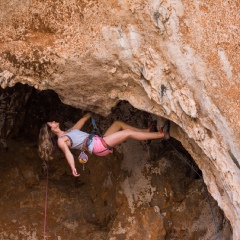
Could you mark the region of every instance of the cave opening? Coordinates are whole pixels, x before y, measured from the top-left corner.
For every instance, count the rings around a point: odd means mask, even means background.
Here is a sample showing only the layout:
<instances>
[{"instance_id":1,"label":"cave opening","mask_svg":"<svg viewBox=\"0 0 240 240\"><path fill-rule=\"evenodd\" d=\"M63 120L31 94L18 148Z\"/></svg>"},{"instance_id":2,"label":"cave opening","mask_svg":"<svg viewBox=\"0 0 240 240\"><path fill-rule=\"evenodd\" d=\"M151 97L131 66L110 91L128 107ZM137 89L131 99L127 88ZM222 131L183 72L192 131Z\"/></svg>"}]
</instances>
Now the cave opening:
<instances>
[{"instance_id":1,"label":"cave opening","mask_svg":"<svg viewBox=\"0 0 240 240\"><path fill-rule=\"evenodd\" d=\"M90 161L83 171L79 165L81 176L77 178L72 177L71 172L63 156L60 152L56 154L56 158L49 163L49 189L47 231L49 239L112 239L161 239L214 239L215 231L209 206L200 170L190 155L176 139L172 138L168 141L153 140L137 142L133 140L129 140L117 147L113 154L102 158L90 156ZM65 130L71 127L86 111L62 103L57 94L52 90L39 91L32 87L18 83L12 88L0 89L1 106L0 110L1 120L0 124L1 178L1 222L0 239L42 239L43 233L43 207L45 199L45 174L41 160L38 155L38 138L39 130L43 123L54 120L59 122ZM115 120L122 120L132 125L144 128L156 117L149 113L138 110L125 101L121 101L112 110L111 114L106 117L95 114L95 119L102 132ZM215 201L211 198L214 214L216 218L220 236L231 236L232 232L230 224ZM91 122L83 128L89 133L92 129ZM75 158L80 153L73 151Z\"/></svg>"}]
</instances>

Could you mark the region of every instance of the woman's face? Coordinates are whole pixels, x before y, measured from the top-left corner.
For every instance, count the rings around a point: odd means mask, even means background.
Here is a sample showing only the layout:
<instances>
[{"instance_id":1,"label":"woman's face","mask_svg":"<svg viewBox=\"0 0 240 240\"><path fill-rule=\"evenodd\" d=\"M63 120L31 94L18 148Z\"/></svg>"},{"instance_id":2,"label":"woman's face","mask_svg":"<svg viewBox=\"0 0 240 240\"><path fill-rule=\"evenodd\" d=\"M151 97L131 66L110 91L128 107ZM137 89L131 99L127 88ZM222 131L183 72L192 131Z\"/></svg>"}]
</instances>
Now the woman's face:
<instances>
[{"instance_id":1,"label":"woman's face","mask_svg":"<svg viewBox=\"0 0 240 240\"><path fill-rule=\"evenodd\" d=\"M52 129L50 130L54 130L52 131L56 130L58 127L59 129L59 123L54 121L50 122L47 122L48 126Z\"/></svg>"}]
</instances>

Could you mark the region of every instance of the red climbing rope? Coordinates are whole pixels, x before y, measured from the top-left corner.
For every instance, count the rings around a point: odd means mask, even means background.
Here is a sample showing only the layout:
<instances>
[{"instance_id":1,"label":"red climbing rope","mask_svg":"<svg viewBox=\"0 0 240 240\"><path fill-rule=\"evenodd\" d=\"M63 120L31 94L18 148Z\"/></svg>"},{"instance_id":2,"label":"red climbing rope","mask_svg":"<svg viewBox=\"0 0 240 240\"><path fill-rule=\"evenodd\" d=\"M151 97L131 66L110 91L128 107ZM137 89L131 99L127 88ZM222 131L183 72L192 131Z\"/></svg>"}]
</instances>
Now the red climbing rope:
<instances>
[{"instance_id":1,"label":"red climbing rope","mask_svg":"<svg viewBox=\"0 0 240 240\"><path fill-rule=\"evenodd\" d=\"M44 169L46 173L45 188L45 199L44 214L44 240L46 240L47 239L46 232L47 215L47 208L48 192L48 166L46 162L44 162Z\"/></svg>"}]
</instances>

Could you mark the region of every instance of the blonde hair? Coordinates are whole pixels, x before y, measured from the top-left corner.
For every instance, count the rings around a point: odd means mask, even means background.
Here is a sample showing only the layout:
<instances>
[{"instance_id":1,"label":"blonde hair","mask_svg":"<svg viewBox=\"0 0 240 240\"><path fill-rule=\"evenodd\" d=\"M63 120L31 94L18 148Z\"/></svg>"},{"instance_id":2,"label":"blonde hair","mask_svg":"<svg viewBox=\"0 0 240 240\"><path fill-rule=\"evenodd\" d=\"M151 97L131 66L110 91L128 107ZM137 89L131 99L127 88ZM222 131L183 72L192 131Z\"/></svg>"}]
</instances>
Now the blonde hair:
<instances>
[{"instance_id":1,"label":"blonde hair","mask_svg":"<svg viewBox=\"0 0 240 240\"><path fill-rule=\"evenodd\" d=\"M39 137L39 143L38 150L40 158L44 159L44 160L48 161L53 159L53 153L56 148L57 138L50 128L47 124L44 124L40 130Z\"/></svg>"}]
</instances>

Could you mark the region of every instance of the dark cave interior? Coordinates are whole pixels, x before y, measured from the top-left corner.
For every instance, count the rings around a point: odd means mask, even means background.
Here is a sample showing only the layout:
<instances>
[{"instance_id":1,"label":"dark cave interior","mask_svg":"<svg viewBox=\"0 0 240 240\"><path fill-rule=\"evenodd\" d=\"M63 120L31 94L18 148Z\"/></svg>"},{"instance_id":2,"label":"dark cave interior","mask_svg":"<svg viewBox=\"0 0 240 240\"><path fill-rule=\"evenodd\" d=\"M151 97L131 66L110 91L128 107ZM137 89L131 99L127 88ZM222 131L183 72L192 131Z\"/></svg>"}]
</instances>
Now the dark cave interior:
<instances>
[{"instance_id":1,"label":"dark cave interior","mask_svg":"<svg viewBox=\"0 0 240 240\"><path fill-rule=\"evenodd\" d=\"M13 88L0 89L1 102L0 107L0 145L2 168L1 205L2 219L7 225L1 229L5 236L16 236L11 239L25 238L30 231L32 239L40 239L42 235L41 228L43 213L42 203L44 199L44 189L45 173L40 159L37 152L39 130L43 123L54 120L59 122L65 130L71 127L86 111L63 104L56 93L52 90L40 91L27 85L17 84ZM119 210L124 211L126 215L133 216L129 211L126 199L121 193L121 181L131 177L132 172L122 168L123 159L127 158L121 150L117 149L113 156L107 156L104 161L100 161L91 156L91 161L87 165L86 170L81 172L81 178L73 178L61 153L57 153L57 159L49 163L49 181L51 198L49 202L50 212L48 233L51 240L59 236L63 239L77 239L81 237L88 239L109 239L113 235L118 223L124 221L120 215ZM190 155L176 139L172 138L167 141L162 141L153 140L140 142L138 148L148 157L147 164L153 169L159 166L160 156L169 159L171 166L166 173L164 172L160 176L154 173L151 178L151 183L157 190L152 196L152 200L147 204L150 209L158 207L167 215L162 220L163 228L155 229L160 239L197 239L201 236L207 236L207 228L210 223L214 236L213 220L200 170ZM134 108L127 101L120 101L107 118L93 113L99 128L103 133L114 120L123 120L131 125L146 128L155 117L148 113ZM218 228L222 235L231 235L231 227L229 223L215 201L211 198L215 216L218 221ZM201 223L205 221L209 223L201 227L197 234L190 221ZM110 171L113 187L103 187L102 184L108 177ZM173 209L183 205L186 209L183 216ZM92 126L90 122L83 129L88 132L92 131ZM134 218L139 219L138 223L141 229L141 217L136 214ZM171 189L172 195L165 196L166 189ZM148 211L146 215L150 214L143 203L144 208L139 207L140 211ZM75 216L78 207L84 210ZM200 219L201 211L208 215ZM85 224L82 230L74 226ZM196 196L190 196L194 191L198 192ZM83 200L76 204L80 196ZM27 230L23 233L19 230L23 228ZM41 204L35 201L41 198ZM21 209L17 211L21 216L15 213L17 208ZM147 235L148 229L142 231ZM172 225L167 224L170 220ZM35 232L36 238L32 237ZM16 222L11 226L12 221ZM77 156L77 152L72 153Z\"/></svg>"}]
</instances>

